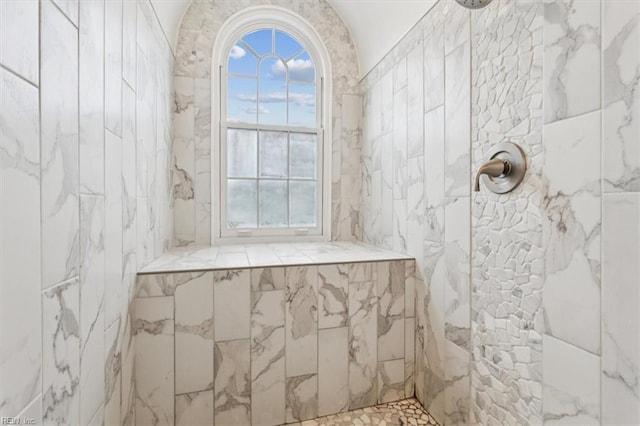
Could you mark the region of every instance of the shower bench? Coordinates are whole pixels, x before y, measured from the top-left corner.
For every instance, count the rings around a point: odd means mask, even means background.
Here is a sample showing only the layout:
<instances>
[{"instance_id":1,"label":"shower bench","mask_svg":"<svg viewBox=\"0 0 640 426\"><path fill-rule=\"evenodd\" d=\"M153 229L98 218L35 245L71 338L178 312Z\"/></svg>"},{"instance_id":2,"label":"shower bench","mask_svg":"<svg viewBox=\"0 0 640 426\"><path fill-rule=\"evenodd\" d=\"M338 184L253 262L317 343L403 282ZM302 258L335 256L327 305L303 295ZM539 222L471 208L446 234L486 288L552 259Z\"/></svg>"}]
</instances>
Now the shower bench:
<instances>
[{"instance_id":1,"label":"shower bench","mask_svg":"<svg viewBox=\"0 0 640 426\"><path fill-rule=\"evenodd\" d=\"M173 425L206 424L231 425L273 425L294 422L414 396L415 260L408 256L365 244L345 242L243 245L177 249L162 256L138 272L134 306L136 358L136 423Z\"/></svg>"}]
</instances>

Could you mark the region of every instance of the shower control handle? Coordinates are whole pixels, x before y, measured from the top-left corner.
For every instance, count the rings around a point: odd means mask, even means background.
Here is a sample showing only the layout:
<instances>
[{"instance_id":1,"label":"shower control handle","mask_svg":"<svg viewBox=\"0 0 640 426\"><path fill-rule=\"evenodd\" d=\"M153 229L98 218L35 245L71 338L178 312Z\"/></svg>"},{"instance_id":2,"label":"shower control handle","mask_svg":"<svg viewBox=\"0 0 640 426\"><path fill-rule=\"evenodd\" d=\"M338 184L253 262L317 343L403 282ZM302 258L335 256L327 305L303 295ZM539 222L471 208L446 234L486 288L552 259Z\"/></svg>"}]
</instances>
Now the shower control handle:
<instances>
[{"instance_id":1,"label":"shower control handle","mask_svg":"<svg viewBox=\"0 0 640 426\"><path fill-rule=\"evenodd\" d=\"M475 181L475 185L474 189L476 193L480 191L480 177L485 174L491 177L495 178L503 176L505 177L509 175L511 172L512 167L510 161L499 158L495 158L488 161L481 166L478 170Z\"/></svg>"}]
</instances>

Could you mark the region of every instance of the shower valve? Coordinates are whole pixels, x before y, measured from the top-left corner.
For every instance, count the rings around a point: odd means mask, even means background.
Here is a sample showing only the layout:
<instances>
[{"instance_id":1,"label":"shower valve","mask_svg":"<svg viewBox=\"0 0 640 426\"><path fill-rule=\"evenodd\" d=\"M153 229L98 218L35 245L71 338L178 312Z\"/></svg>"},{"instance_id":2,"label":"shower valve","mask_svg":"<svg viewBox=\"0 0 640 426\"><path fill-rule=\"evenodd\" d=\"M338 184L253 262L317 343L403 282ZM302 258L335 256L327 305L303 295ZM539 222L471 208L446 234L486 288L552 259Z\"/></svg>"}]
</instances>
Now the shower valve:
<instances>
[{"instance_id":1,"label":"shower valve","mask_svg":"<svg viewBox=\"0 0 640 426\"><path fill-rule=\"evenodd\" d=\"M479 167L475 180L474 191L480 192L480 181L482 180L487 188L493 192L500 194L510 192L523 180L526 169L526 162L524 154L518 145L511 142L505 142L494 145L489 152L487 161Z\"/></svg>"}]
</instances>

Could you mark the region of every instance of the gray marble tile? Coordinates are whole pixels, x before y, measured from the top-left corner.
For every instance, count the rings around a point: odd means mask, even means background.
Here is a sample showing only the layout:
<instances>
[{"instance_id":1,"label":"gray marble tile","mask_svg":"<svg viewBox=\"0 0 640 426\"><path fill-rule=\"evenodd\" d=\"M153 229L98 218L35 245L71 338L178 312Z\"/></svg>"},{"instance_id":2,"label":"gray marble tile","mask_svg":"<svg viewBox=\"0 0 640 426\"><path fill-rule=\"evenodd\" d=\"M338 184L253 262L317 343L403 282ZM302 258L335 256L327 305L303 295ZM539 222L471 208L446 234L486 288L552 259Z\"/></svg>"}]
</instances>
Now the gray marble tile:
<instances>
[{"instance_id":1,"label":"gray marble tile","mask_svg":"<svg viewBox=\"0 0 640 426\"><path fill-rule=\"evenodd\" d=\"M41 69L40 89L41 133L41 147L42 259L42 287L47 288L72 278L78 274L79 189L78 158L78 38L77 30L51 2L43 2L41 6L40 14L41 28L41 49L40 53Z\"/></svg>"},{"instance_id":2,"label":"gray marble tile","mask_svg":"<svg viewBox=\"0 0 640 426\"><path fill-rule=\"evenodd\" d=\"M318 417L318 378L317 374L308 374L299 376L287 377L286 382L286 422L288 423L312 419Z\"/></svg>"},{"instance_id":3,"label":"gray marble tile","mask_svg":"<svg viewBox=\"0 0 640 426\"><path fill-rule=\"evenodd\" d=\"M549 123L595 110L600 108L600 70L601 52L600 48L601 20L601 3L596 1L586 2L571 0L545 0L544 5L544 37L545 41L544 52L544 87L545 123Z\"/></svg>"},{"instance_id":4,"label":"gray marble tile","mask_svg":"<svg viewBox=\"0 0 640 426\"><path fill-rule=\"evenodd\" d=\"M42 419L44 425L53 425L80 424L80 392L79 388L80 378L80 295L79 280L75 278L49 289L42 293L42 390Z\"/></svg>"},{"instance_id":5,"label":"gray marble tile","mask_svg":"<svg viewBox=\"0 0 640 426\"><path fill-rule=\"evenodd\" d=\"M320 416L342 412L347 410L349 405L349 387L348 383L349 373L349 362L348 327L334 328L319 330L318 345L319 356L318 375L318 415Z\"/></svg>"},{"instance_id":6,"label":"gray marble tile","mask_svg":"<svg viewBox=\"0 0 640 426\"><path fill-rule=\"evenodd\" d=\"M600 357L557 339L545 335L543 339L543 363L544 385L543 394L544 420L545 424L566 424L595 425L600 424Z\"/></svg>"},{"instance_id":7,"label":"gray marble tile","mask_svg":"<svg viewBox=\"0 0 640 426\"><path fill-rule=\"evenodd\" d=\"M602 424L634 424L640 422L640 337L640 319L638 315L640 303L640 268L637 260L640 256L640 225L638 221L640 214L640 196L636 194L605 194L603 202L603 247L602 316L602 418Z\"/></svg>"},{"instance_id":8,"label":"gray marble tile","mask_svg":"<svg viewBox=\"0 0 640 426\"><path fill-rule=\"evenodd\" d=\"M215 374L215 424L221 425L250 424L251 420L251 409L250 405L251 387L250 364L250 338L225 342L216 342L214 358Z\"/></svg>"},{"instance_id":9,"label":"gray marble tile","mask_svg":"<svg viewBox=\"0 0 640 426\"><path fill-rule=\"evenodd\" d=\"M175 404L175 426L206 426L214 424L214 393L212 389L208 391L198 392L176 395Z\"/></svg>"},{"instance_id":10,"label":"gray marble tile","mask_svg":"<svg viewBox=\"0 0 640 426\"><path fill-rule=\"evenodd\" d=\"M375 282L369 281L354 283L350 281L349 288L349 382L350 400L349 409L354 409L376 404L378 395L377 390L377 299Z\"/></svg>"},{"instance_id":11,"label":"gray marble tile","mask_svg":"<svg viewBox=\"0 0 640 426\"><path fill-rule=\"evenodd\" d=\"M39 109L38 90L2 68L0 72L0 155L0 203L2 207L2 215L0 219L2 262L0 273L0 289L2 296L0 303L0 339L3 343L0 349L0 375L3 379L0 385L0 416L13 416L28 405L41 391L42 339L41 296L41 267L40 246L41 231L40 208L40 174ZM2 2L3 14L9 12L11 7ZM2 20L3 31L6 25Z\"/></svg>"},{"instance_id":12,"label":"gray marble tile","mask_svg":"<svg viewBox=\"0 0 640 426\"><path fill-rule=\"evenodd\" d=\"M320 329L324 328L343 327L347 325L348 319L348 265L323 265L318 267L318 305L319 309L318 320L318 326Z\"/></svg>"},{"instance_id":13,"label":"gray marble tile","mask_svg":"<svg viewBox=\"0 0 640 426\"><path fill-rule=\"evenodd\" d=\"M216 342L229 340L246 339L250 337L251 324L250 275L249 270L234 270L230 271L214 272L213 276L214 288L214 312L215 340Z\"/></svg>"},{"instance_id":14,"label":"gray marble tile","mask_svg":"<svg viewBox=\"0 0 640 426\"><path fill-rule=\"evenodd\" d=\"M398 359L378 363L378 403L385 403L400 400L404 398L404 359Z\"/></svg>"},{"instance_id":15,"label":"gray marble tile","mask_svg":"<svg viewBox=\"0 0 640 426\"><path fill-rule=\"evenodd\" d=\"M286 283L286 312L285 316L286 322L285 328L286 334L286 372L287 378L309 374L316 374L318 367L317 351L318 335L318 268L314 266L306 266L302 267L290 267L285 269Z\"/></svg>"},{"instance_id":16,"label":"gray marble tile","mask_svg":"<svg viewBox=\"0 0 640 426\"><path fill-rule=\"evenodd\" d=\"M4 66L36 85L39 83L39 2L35 0L16 2L9 1L0 3L0 63Z\"/></svg>"},{"instance_id":17,"label":"gray marble tile","mask_svg":"<svg viewBox=\"0 0 640 426\"><path fill-rule=\"evenodd\" d=\"M640 137L640 55L638 46L640 35L640 6L637 2L619 1L604 1L602 21L603 71L603 127L604 143L607 148L603 153L603 175L605 192L640 191L640 153L637 141Z\"/></svg>"},{"instance_id":18,"label":"gray marble tile","mask_svg":"<svg viewBox=\"0 0 640 426\"><path fill-rule=\"evenodd\" d=\"M174 425L174 394L175 363L174 350L174 308L173 297L155 297L155 298L136 299L135 310L136 317L134 326L136 354L135 359L135 424Z\"/></svg>"},{"instance_id":19,"label":"gray marble tile","mask_svg":"<svg viewBox=\"0 0 640 426\"><path fill-rule=\"evenodd\" d=\"M274 425L284 423L285 419L285 290L275 290L273 291L254 291L251 295L252 300L251 327L251 423L257 425Z\"/></svg>"},{"instance_id":20,"label":"gray marble tile","mask_svg":"<svg viewBox=\"0 0 640 426\"><path fill-rule=\"evenodd\" d=\"M176 394L182 394L213 389L213 369L214 335L214 297L213 272L193 273L183 279L180 286L176 287L174 298L175 308L175 390Z\"/></svg>"}]
</instances>

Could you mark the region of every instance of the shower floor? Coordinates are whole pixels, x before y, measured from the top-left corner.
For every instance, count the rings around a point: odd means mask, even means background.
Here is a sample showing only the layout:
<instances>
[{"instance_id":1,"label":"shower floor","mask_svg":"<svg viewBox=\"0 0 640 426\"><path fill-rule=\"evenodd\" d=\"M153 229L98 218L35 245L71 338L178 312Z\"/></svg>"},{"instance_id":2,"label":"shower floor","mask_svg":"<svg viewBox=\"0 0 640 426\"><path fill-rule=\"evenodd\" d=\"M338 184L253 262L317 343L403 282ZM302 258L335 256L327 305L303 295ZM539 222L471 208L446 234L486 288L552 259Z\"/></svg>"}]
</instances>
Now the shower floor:
<instances>
[{"instance_id":1,"label":"shower floor","mask_svg":"<svg viewBox=\"0 0 640 426\"><path fill-rule=\"evenodd\" d=\"M424 409L416 398L402 400L328 416L293 424L296 426L359 426L368 425L391 426L420 425L427 425L436 426L438 425L434 418Z\"/></svg>"}]
</instances>

